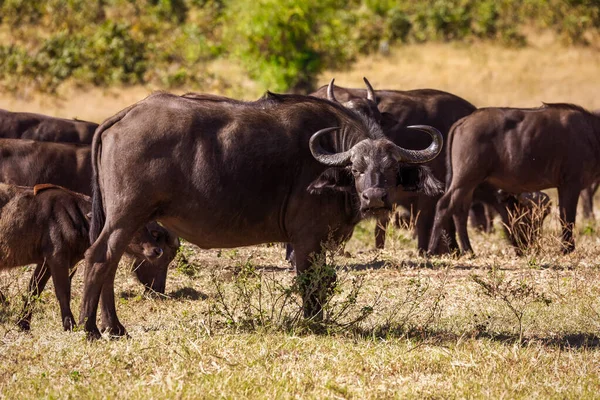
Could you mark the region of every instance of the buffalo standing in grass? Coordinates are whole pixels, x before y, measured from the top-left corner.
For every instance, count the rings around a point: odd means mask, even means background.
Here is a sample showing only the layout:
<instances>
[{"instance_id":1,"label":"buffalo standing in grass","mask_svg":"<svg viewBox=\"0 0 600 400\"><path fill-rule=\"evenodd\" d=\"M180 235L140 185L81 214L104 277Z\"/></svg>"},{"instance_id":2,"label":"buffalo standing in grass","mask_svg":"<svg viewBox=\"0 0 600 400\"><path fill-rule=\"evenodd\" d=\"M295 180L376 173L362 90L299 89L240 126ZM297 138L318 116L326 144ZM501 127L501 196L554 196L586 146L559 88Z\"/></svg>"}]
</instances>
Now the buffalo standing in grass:
<instances>
[{"instance_id":1,"label":"buffalo standing in grass","mask_svg":"<svg viewBox=\"0 0 600 400\"><path fill-rule=\"evenodd\" d=\"M421 186L431 181L427 171L411 165L431 161L441 150L442 136L432 127L421 127L434 139L429 147L421 151L406 150L389 141L383 134L378 124L329 101L306 96L269 94L256 102L243 102L212 96L181 97L165 93L156 93L111 117L98 128L93 142L94 200L91 238L95 241L86 254L87 266L80 319L90 337L97 337L96 313L100 297L102 306L102 326L112 334L121 335L126 331L117 318L114 301L113 282L119 259L133 233L146 222L155 219L180 236L202 248L235 247L271 242L289 242L295 247L297 272L304 275L321 259L323 242L340 242L346 239L362 216L386 213L391 206L388 192L407 179L416 180L410 185ZM321 318L325 290L311 291L304 285L303 304L305 317ZM333 282L329 279L320 286L330 286Z\"/></svg>"},{"instance_id":2,"label":"buffalo standing in grass","mask_svg":"<svg viewBox=\"0 0 600 400\"><path fill-rule=\"evenodd\" d=\"M92 170L91 165L91 146L65 143L40 142L31 140L7 139L0 139L0 182L22 186L32 186L45 183L63 186L68 189L86 195L91 195ZM162 252L141 257L128 251L128 255L132 256L135 262L134 269L138 278L146 287L159 293L164 293L169 262L175 257L179 244L179 239L167 230L156 223L147 225L147 230L152 233Z\"/></svg>"},{"instance_id":3,"label":"buffalo standing in grass","mask_svg":"<svg viewBox=\"0 0 600 400\"><path fill-rule=\"evenodd\" d=\"M29 285L29 294L26 298L23 313L18 323L22 329L29 330L32 311L31 299L40 295L52 275L56 295L60 305L63 326L66 331L72 329L75 321L70 308L70 281L69 272L83 257L86 250L89 246L89 220L92 206L90 197L53 185L38 185L33 188L0 184L0 270L31 264L37 264ZM147 229L143 227L135 233L126 249L137 259L148 258L152 259L162 252L157 242ZM143 262L135 271L141 279L153 279L156 271Z\"/></svg>"},{"instance_id":4,"label":"buffalo standing in grass","mask_svg":"<svg viewBox=\"0 0 600 400\"><path fill-rule=\"evenodd\" d=\"M405 91L387 90L374 90L368 84L366 89L351 89L335 86L332 81L329 85L319 88L312 96L329 99L330 101L339 102L351 110L370 116L379 123L386 137L401 147L414 150L426 148L430 143L430 139L412 130L406 129L407 125L425 124L435 127L445 137L454 123L475 111L476 107L464 99L446 92L430 89L422 89ZM441 194L434 196L428 194L401 190L394 190L389 193L391 203L400 205L413 212L416 217L415 227L417 232L418 250L423 251L427 250L435 213L436 204ZM439 181L444 182L446 177L445 151L440 156L425 164ZM376 226L375 234L376 248L383 248L385 244L385 237L389 216L381 215ZM455 243L450 247L458 247ZM452 229L451 223L448 229Z\"/></svg>"},{"instance_id":5,"label":"buffalo standing in grass","mask_svg":"<svg viewBox=\"0 0 600 400\"><path fill-rule=\"evenodd\" d=\"M583 218L589 220L595 220L594 211L593 212L594 203L593 199L595 194L600 186L600 181L596 181L589 186L582 190L580 198L581 198L582 206ZM600 117L600 109L591 112L596 116Z\"/></svg>"},{"instance_id":6,"label":"buffalo standing in grass","mask_svg":"<svg viewBox=\"0 0 600 400\"><path fill-rule=\"evenodd\" d=\"M0 109L0 138L25 139L30 139L38 141L75 143L86 144L91 144L93 136L98 124L91 122L58 118L48 116L40 114L21 112L12 112Z\"/></svg>"},{"instance_id":7,"label":"buffalo standing in grass","mask_svg":"<svg viewBox=\"0 0 600 400\"><path fill-rule=\"evenodd\" d=\"M449 177L446 192L438 202L436 219L429 247L429 253L436 253L443 229L449 218L454 218L463 252L472 252L466 225L469 207L476 187L484 182L510 193L530 192L554 187L558 189L560 217L563 224L562 238L564 253L574 251L575 245L572 234L575 222L577 202L581 191L600 178L600 118L578 106L567 104L546 104L542 107L531 109L501 108L490 108L480 109L456 123L450 132L447 145L447 157Z\"/></svg>"}]
</instances>

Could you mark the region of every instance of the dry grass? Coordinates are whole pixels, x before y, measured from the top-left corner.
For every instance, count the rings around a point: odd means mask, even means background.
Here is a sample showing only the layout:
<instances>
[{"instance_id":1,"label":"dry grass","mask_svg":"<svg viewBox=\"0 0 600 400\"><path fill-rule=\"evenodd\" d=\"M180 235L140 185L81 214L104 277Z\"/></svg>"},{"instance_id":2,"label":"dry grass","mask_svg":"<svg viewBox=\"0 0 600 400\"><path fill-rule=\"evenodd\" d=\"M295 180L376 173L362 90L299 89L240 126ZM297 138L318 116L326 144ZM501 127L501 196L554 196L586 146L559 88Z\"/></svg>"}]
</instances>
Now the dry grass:
<instances>
[{"instance_id":1,"label":"dry grass","mask_svg":"<svg viewBox=\"0 0 600 400\"><path fill-rule=\"evenodd\" d=\"M540 243L544 251L518 258L500 234L484 235L470 232L477 258L421 258L409 230L390 230L386 251L374 251L373 221L363 222L346 248L353 257L336 257L343 283L334 306L344 305L355 282L363 283L346 319L372 305L372 314L346 330L330 324L324 333L310 333L300 320L284 324L284 318L259 321L261 314L255 305L268 308L270 294L280 294L293 280L280 247L267 245L231 250L199 250L187 244L182 262L170 270L167 299L148 298L124 267L117 276L117 309L132 338L88 343L82 332L63 333L52 285L43 293L33 318L31 334L18 332L14 322L32 268L21 268L0 273L0 290L7 295L10 305L0 307L0 398L295 398L533 398L595 398L600 388L600 284L598 225L579 223L576 252L562 257L558 244L558 219L555 206ZM481 44L468 47L435 44L395 49L390 57L361 60L352 71L334 73L341 85L358 85L365 74L379 87L397 88L436 87L454 92L480 105L538 105L540 101L574 101L590 108L599 107L597 74L600 54L590 49L566 49L551 45L513 51ZM150 92L148 87L117 90L75 91L59 100L30 95L20 98L1 97L0 107L40 112L99 121ZM250 310L236 309L233 320L217 312L239 300L240 271L247 267L257 272L248 279ZM73 310L78 310L81 294L81 272L74 278ZM297 301L284 306L283 316L293 317ZM246 98L257 97L249 83L243 88ZM243 316L256 317L254 325L241 323ZM495 289L488 291L477 280ZM522 316L518 322L514 309Z\"/></svg>"},{"instance_id":2,"label":"dry grass","mask_svg":"<svg viewBox=\"0 0 600 400\"><path fill-rule=\"evenodd\" d=\"M224 305L232 307L241 297L234 289L242 280L240 270L251 265L259 278L249 279L248 286L254 291L262 281L262 306L268 309L268 295L280 293L264 282L280 282L286 288L293 280L279 246L260 246L231 250L199 250L186 243L186 262L171 268L168 299L147 298L126 268L121 268L117 280L118 310L132 338L87 343L83 332L62 333L57 303L50 288L43 294L32 323L32 333L20 333L15 328L16 313L31 270L25 268L0 274L0 287L12 304L2 308L0 323L0 392L4 398L72 397L101 398L179 397L184 398L244 397L277 398L282 397L339 398L424 397L446 398L453 397L503 398L548 397L570 398L595 397L600 386L600 337L597 332L600 322L600 279L598 239L587 231L577 236L578 251L568 257L558 254L558 218L553 214L544 232L545 253L518 258L501 235L472 235L478 258L418 258L409 230L390 231L386 251L373 251L372 221L364 221L347 247L353 257L336 257L344 283L335 299L343 301L355 278L365 279L352 310L358 312L362 306L376 304L369 317L354 327L322 333L310 333L301 322L247 325L235 322L213 311ZM529 287L549 300L549 304L517 294L510 298L510 306L523 312L522 325L523 342L519 344L519 324L507 303L498 297L490 297L474 279L474 275L508 293L516 287ZM78 307L81 293L81 273L74 279L74 308ZM284 310L285 316L294 314L294 303ZM247 298L258 305L258 290ZM219 286L212 278L219 275ZM239 308L237 318L245 315Z\"/></svg>"}]
</instances>

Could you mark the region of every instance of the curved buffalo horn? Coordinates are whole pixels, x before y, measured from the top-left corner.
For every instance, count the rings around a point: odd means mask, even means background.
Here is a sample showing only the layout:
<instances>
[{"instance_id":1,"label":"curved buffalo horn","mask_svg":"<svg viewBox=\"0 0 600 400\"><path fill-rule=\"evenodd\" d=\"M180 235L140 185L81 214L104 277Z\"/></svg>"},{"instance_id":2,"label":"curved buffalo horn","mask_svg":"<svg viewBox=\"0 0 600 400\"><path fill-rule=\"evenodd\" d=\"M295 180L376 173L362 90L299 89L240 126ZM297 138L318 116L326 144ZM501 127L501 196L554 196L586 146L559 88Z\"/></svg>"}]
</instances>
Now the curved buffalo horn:
<instances>
[{"instance_id":1,"label":"curved buffalo horn","mask_svg":"<svg viewBox=\"0 0 600 400\"><path fill-rule=\"evenodd\" d=\"M429 147L423 150L413 150L405 149L399 146L395 146L394 158L399 162L410 163L424 163L433 159L441 152L443 143L443 138L440 132L436 128L426 125L414 125L406 127L409 129L414 129L426 132L431 136L432 142Z\"/></svg>"},{"instance_id":2,"label":"curved buffalo horn","mask_svg":"<svg viewBox=\"0 0 600 400\"><path fill-rule=\"evenodd\" d=\"M367 99L372 101L376 103L376 99L375 92L372 86L365 76L363 79L366 85L367 89Z\"/></svg>"},{"instance_id":3,"label":"curved buffalo horn","mask_svg":"<svg viewBox=\"0 0 600 400\"><path fill-rule=\"evenodd\" d=\"M334 80L336 79L332 79L329 84L327 90L327 96L328 100L334 102L338 103L338 102L334 95Z\"/></svg>"},{"instance_id":4,"label":"curved buffalo horn","mask_svg":"<svg viewBox=\"0 0 600 400\"><path fill-rule=\"evenodd\" d=\"M322 129L312 135L309 142L309 148L314 158L322 164L330 166L343 166L349 163L351 154L350 150L339 153L331 153L324 149L320 144L320 138L327 133L341 129L338 127L332 127L328 128Z\"/></svg>"}]
</instances>

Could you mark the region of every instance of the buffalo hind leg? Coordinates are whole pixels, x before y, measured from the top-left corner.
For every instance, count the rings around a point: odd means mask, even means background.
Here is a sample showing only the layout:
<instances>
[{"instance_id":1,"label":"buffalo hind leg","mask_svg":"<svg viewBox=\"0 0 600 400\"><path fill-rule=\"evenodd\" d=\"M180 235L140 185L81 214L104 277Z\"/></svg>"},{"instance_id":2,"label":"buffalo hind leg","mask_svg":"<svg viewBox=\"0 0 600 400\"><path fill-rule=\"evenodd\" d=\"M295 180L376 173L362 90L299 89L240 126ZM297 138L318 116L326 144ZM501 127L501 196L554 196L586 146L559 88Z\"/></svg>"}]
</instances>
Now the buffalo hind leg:
<instances>
[{"instance_id":1,"label":"buffalo hind leg","mask_svg":"<svg viewBox=\"0 0 600 400\"><path fill-rule=\"evenodd\" d=\"M69 267L67 262L55 260L49 261L49 267L53 282L54 283L55 293L59 303L61 312L61 317L63 324L64 331L72 330L75 325L75 320L70 307L71 291L71 284L69 274Z\"/></svg>"},{"instance_id":2,"label":"buffalo hind leg","mask_svg":"<svg viewBox=\"0 0 600 400\"><path fill-rule=\"evenodd\" d=\"M558 187L559 206L559 210L562 227L562 249L564 255L575 250L575 244L573 236L573 231L575 224L577 204L580 193L580 189L572 187Z\"/></svg>"},{"instance_id":3,"label":"buffalo hind leg","mask_svg":"<svg viewBox=\"0 0 600 400\"><path fill-rule=\"evenodd\" d=\"M33 274L32 275L29 284L28 292L25 298L22 312L17 324L22 331L29 331L33 309L32 300L38 297L44 289L51 276L51 274L45 263L41 264L37 264Z\"/></svg>"},{"instance_id":4,"label":"buffalo hind leg","mask_svg":"<svg viewBox=\"0 0 600 400\"><path fill-rule=\"evenodd\" d=\"M115 229L111 231L106 227L111 226L107 221L99 237L86 253L86 267L84 277L84 288L81 307L80 321L90 339L96 339L100 337L100 332L96 323L97 310L103 286L107 284L107 290L113 290L113 285L107 281L114 278L119 261L129 242L138 228L138 224L128 224L128 228ZM117 317L114 302L114 295L109 297L106 293L103 297L109 304L103 304L103 315L107 324L104 328L108 328L111 334L125 335L125 329Z\"/></svg>"},{"instance_id":5,"label":"buffalo hind leg","mask_svg":"<svg viewBox=\"0 0 600 400\"><path fill-rule=\"evenodd\" d=\"M447 192L443 195L437 203L434 222L428 249L428 254L439 254L439 247L441 243L443 233L445 232L450 241L449 246L453 248L452 238L455 235L445 230L450 230L453 215L457 214L457 218L454 220L455 228L458 234L461 244L463 252L473 252L468 237L466 223L467 225L468 213L472 196L472 190L461 188L455 189L451 186Z\"/></svg>"},{"instance_id":6,"label":"buffalo hind leg","mask_svg":"<svg viewBox=\"0 0 600 400\"><path fill-rule=\"evenodd\" d=\"M427 251L429 255L438 255L444 229L450 219L451 215L450 203L451 199L451 192L446 192L439 200L437 204L433 227L432 228Z\"/></svg>"},{"instance_id":7,"label":"buffalo hind leg","mask_svg":"<svg viewBox=\"0 0 600 400\"><path fill-rule=\"evenodd\" d=\"M116 313L114 293L114 281L116 274L116 268L111 270L111 274L102 286L101 297L101 330L108 333L111 336L116 336L114 337L122 336L127 334L124 327L119 321Z\"/></svg>"},{"instance_id":8,"label":"buffalo hind leg","mask_svg":"<svg viewBox=\"0 0 600 400\"><path fill-rule=\"evenodd\" d=\"M593 199L595 192L598 188L597 183L595 183L585 188L581 192L581 197L583 217L586 220L591 220L591 221L595 220L593 209Z\"/></svg>"}]
</instances>

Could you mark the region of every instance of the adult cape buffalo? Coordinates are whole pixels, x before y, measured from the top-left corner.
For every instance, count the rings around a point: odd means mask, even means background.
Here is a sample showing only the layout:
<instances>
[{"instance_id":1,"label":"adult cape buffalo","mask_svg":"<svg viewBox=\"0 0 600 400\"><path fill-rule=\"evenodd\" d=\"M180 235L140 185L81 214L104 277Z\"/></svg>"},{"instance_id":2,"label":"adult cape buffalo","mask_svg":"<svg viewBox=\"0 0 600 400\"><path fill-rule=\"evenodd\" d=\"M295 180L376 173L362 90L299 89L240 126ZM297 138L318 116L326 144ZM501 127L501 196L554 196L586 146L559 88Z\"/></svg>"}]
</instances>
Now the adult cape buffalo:
<instances>
[{"instance_id":1,"label":"adult cape buffalo","mask_svg":"<svg viewBox=\"0 0 600 400\"><path fill-rule=\"evenodd\" d=\"M590 220L595 220L593 208L594 204L594 196L600 186L600 181L596 181L586 188L582 190L581 195L583 218ZM600 117L600 109L591 112L595 115Z\"/></svg>"},{"instance_id":2,"label":"adult cape buffalo","mask_svg":"<svg viewBox=\"0 0 600 400\"><path fill-rule=\"evenodd\" d=\"M450 133L447 144L449 177L446 192L438 202L436 219L428 252L435 253L441 236L444 223L453 215L463 252L472 252L466 228L467 215L474 189L484 181L509 193L531 192L554 187L558 189L560 216L563 226L563 252L571 252L575 247L572 232L575 222L577 203L581 190L600 178L600 118L578 106L567 104L546 104L542 107L530 109L502 108L490 108L480 109L456 123Z\"/></svg>"},{"instance_id":3,"label":"adult cape buffalo","mask_svg":"<svg viewBox=\"0 0 600 400\"><path fill-rule=\"evenodd\" d=\"M386 139L378 124L329 101L308 96L268 94L256 102L241 102L211 95L187 97L155 93L105 121L97 130L92 147L92 163L95 173L91 238L95 241L86 254L87 264L80 320L91 339L100 334L96 324L97 303L102 299L102 327L115 336L126 332L117 317L114 301L113 283L118 261L132 233L149 220L156 219L185 239L203 248L244 246L268 242L289 242L295 247L297 272L304 275L321 258L323 241L344 241L362 215L376 215L390 208L388 190L418 179L422 187L432 183L427 171L408 165L428 162L441 151L442 137L433 127L420 127L434 139L429 147L421 151L405 150ZM320 318L324 290L313 292L304 285L303 305L305 317Z\"/></svg>"},{"instance_id":4,"label":"adult cape buffalo","mask_svg":"<svg viewBox=\"0 0 600 400\"><path fill-rule=\"evenodd\" d=\"M8 139L0 139L0 182L15 185L32 187L39 184L55 184L85 195L91 195L92 170L91 165L91 147L87 145L80 145L65 143L40 142L32 140ZM179 244L178 238L155 222L146 225L148 235L152 235L151 240L156 242L164 252L160 254L145 254L128 251L128 255L132 256L135 261L134 271L140 282L150 289L159 293L165 292L167 274L169 262L175 257Z\"/></svg>"},{"instance_id":5,"label":"adult cape buffalo","mask_svg":"<svg viewBox=\"0 0 600 400\"><path fill-rule=\"evenodd\" d=\"M75 143L86 144L91 144L93 136L98 124L91 122L58 118L33 113L17 112L12 112L0 109L0 138L25 139L30 139L38 141Z\"/></svg>"},{"instance_id":6,"label":"adult cape buffalo","mask_svg":"<svg viewBox=\"0 0 600 400\"><path fill-rule=\"evenodd\" d=\"M413 130L405 129L409 125L423 124L432 126L439 130L445 138L454 122L475 111L476 107L467 101L453 94L433 89L423 89L403 91L393 90L374 90L369 84L365 90L335 86L332 80L329 85L323 86L310 95L321 98L325 98L335 102L341 102L345 107L371 116L379 122L385 136L399 146L409 149L423 149L429 145L431 139ZM441 195L431 196L424 193L396 190L390 192L390 201L412 211L416 218L415 226L417 233L418 249L423 252L427 250L435 213L436 204ZM425 164L431 169L435 178L444 183L446 175L445 151L440 156ZM385 243L385 232L389 219L388 215L381 215L376 226L375 234L376 248L383 248ZM452 247L458 247L455 243Z\"/></svg>"}]
</instances>

